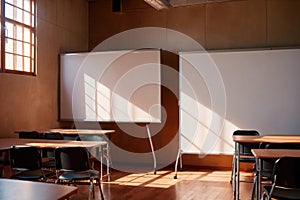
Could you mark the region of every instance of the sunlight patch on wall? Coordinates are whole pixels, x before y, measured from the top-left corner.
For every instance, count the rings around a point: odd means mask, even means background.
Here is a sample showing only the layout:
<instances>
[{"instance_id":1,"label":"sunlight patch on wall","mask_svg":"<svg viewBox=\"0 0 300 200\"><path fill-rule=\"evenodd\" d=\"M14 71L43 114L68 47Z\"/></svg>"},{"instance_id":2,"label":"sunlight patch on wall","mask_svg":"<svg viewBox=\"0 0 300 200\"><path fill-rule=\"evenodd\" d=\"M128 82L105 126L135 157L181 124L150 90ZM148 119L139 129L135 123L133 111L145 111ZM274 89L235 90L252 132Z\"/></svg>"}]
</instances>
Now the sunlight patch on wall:
<instances>
[{"instance_id":1,"label":"sunlight patch on wall","mask_svg":"<svg viewBox=\"0 0 300 200\"><path fill-rule=\"evenodd\" d=\"M200 103L199 100L197 100L184 93L181 93L182 104L180 110L181 130L181 145L183 152L201 154L219 154L220 152L226 154L232 154L233 150L233 146L232 135L233 131L239 129L236 125L225 119L223 125L220 123L223 123L223 118L209 108ZM216 126L223 126L222 131L218 133L215 129ZM214 123L211 122L214 117Z\"/></svg>"}]
</instances>

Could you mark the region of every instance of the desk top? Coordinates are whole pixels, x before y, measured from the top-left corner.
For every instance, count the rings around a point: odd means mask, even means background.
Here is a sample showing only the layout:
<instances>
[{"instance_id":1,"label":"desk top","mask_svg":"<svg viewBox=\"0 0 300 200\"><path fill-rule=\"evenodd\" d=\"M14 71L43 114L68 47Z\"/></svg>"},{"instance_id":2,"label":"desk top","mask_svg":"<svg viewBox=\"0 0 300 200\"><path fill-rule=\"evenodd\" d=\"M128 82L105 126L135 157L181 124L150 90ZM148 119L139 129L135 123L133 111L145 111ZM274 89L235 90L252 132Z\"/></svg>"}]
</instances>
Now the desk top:
<instances>
[{"instance_id":1,"label":"desk top","mask_svg":"<svg viewBox=\"0 0 300 200\"><path fill-rule=\"evenodd\" d=\"M234 142L243 143L258 143L262 142L273 143L300 143L300 135L272 135L254 136L249 136L237 135L233 135L233 140Z\"/></svg>"},{"instance_id":2,"label":"desk top","mask_svg":"<svg viewBox=\"0 0 300 200\"><path fill-rule=\"evenodd\" d=\"M43 131L44 132L49 132L47 131L55 132L59 132L64 135L71 134L85 134L96 135L107 134L111 134L115 132L115 130L99 130L83 129L49 129L51 130Z\"/></svg>"},{"instance_id":3,"label":"desk top","mask_svg":"<svg viewBox=\"0 0 300 200\"><path fill-rule=\"evenodd\" d=\"M19 145L34 146L40 148L47 148L66 147L80 147L91 148L96 147L107 144L107 142L103 141L84 141L64 140L58 140L38 139L28 139L10 138L0 138L0 150L6 150L10 148L11 146L15 145Z\"/></svg>"},{"instance_id":4,"label":"desk top","mask_svg":"<svg viewBox=\"0 0 300 200\"><path fill-rule=\"evenodd\" d=\"M115 130L101 130L83 129L50 129L48 130L34 130L36 131L40 133L51 132L58 132L64 135L80 134L93 135L106 135L110 134L115 133ZM33 130L27 131L29 130L19 130L14 132L17 133L24 131L25 132L29 132L33 131Z\"/></svg>"},{"instance_id":5,"label":"desk top","mask_svg":"<svg viewBox=\"0 0 300 200\"><path fill-rule=\"evenodd\" d=\"M28 181L17 180L0 178L0 199L4 199L17 200L21 199L40 200L40 199L47 200L56 200L56 199L60 200L65 199L76 193L77 193L78 188L73 186L59 185L57 184L47 183Z\"/></svg>"},{"instance_id":6,"label":"desk top","mask_svg":"<svg viewBox=\"0 0 300 200\"><path fill-rule=\"evenodd\" d=\"M265 159L267 158L274 159L286 156L293 157L300 157L300 150L290 149L252 149L251 151L256 158Z\"/></svg>"}]
</instances>

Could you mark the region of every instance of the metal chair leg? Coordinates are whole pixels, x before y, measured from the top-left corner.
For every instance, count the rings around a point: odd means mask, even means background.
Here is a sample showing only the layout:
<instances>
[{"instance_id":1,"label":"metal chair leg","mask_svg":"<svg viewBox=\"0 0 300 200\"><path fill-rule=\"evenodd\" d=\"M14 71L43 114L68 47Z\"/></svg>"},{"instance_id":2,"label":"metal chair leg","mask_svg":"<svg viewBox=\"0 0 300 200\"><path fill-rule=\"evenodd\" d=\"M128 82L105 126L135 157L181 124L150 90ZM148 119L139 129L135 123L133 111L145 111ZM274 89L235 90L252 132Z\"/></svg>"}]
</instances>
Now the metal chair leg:
<instances>
[{"instance_id":1,"label":"metal chair leg","mask_svg":"<svg viewBox=\"0 0 300 200\"><path fill-rule=\"evenodd\" d=\"M100 193L101 199L102 200L104 200L104 197L101 185L100 181L98 181L98 185Z\"/></svg>"},{"instance_id":2,"label":"metal chair leg","mask_svg":"<svg viewBox=\"0 0 300 200\"><path fill-rule=\"evenodd\" d=\"M255 190L257 182L257 174L255 174L252 186L250 199L253 200L254 198ZM259 199L259 197L256 198Z\"/></svg>"}]
</instances>

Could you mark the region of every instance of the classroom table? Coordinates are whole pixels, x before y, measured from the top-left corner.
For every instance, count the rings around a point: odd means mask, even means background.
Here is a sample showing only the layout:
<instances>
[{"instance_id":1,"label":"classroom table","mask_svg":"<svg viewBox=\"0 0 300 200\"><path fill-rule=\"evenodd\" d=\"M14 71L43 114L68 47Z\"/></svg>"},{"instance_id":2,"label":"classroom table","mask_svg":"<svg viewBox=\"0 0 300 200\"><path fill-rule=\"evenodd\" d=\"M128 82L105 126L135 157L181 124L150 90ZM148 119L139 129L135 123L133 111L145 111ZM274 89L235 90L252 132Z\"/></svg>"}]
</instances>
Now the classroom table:
<instances>
[{"instance_id":1,"label":"classroom table","mask_svg":"<svg viewBox=\"0 0 300 200\"><path fill-rule=\"evenodd\" d=\"M102 167L103 159L103 153L105 148L106 150L106 157L105 157L107 162L106 165L106 174L107 175L109 180L110 178L110 165L111 161L110 150L110 140L111 134L115 133L115 130L111 130L91 129L69 129L57 128L53 128L55 129L39 130L34 130L36 131L42 135L47 132L58 132L63 135L64 135L65 139L71 136L76 136L74 137L81 136L107 136L108 139L104 138L102 142L106 142L106 146L104 149L105 144L103 143L101 146L101 151L97 151L100 153L99 157L101 165L100 167L101 181L103 176L103 165ZM18 130L19 131L15 131L15 133L24 132L31 132L32 130L31 131L25 130L27 131L21 130L22 131Z\"/></svg>"},{"instance_id":2,"label":"classroom table","mask_svg":"<svg viewBox=\"0 0 300 200\"><path fill-rule=\"evenodd\" d=\"M234 135L232 136L234 143L235 141L234 160L235 164L233 165L237 168L233 171L237 173L234 176L234 178L232 183L234 188L234 199L238 200L239 199L239 195L240 175L240 165L239 158L240 160L239 149L239 145L237 144L248 143L296 143L300 143L300 135L272 135L252 136L238 135Z\"/></svg>"},{"instance_id":3,"label":"classroom table","mask_svg":"<svg viewBox=\"0 0 300 200\"><path fill-rule=\"evenodd\" d=\"M58 132L64 135L76 134L89 135L109 135L116 132L114 131L116 130L100 130L94 129L96 130L88 129L48 129L50 130L38 131L39 132Z\"/></svg>"},{"instance_id":4,"label":"classroom table","mask_svg":"<svg viewBox=\"0 0 300 200\"><path fill-rule=\"evenodd\" d=\"M106 167L106 175L108 176L108 180L110 180L110 165L111 161L110 150L110 140L111 134L115 134L115 130L110 130L90 129L48 129L50 130L39 131L37 131L42 133L49 132L58 132L63 135L64 135L64 137L72 135L78 135L80 139L80 136L99 136L104 135L108 137L108 139L104 138L104 139L107 143L106 148L106 162L107 160ZM103 153L104 149L102 147L102 149L100 152L100 163L101 163L100 167L101 181L103 176L103 164L102 166L103 160Z\"/></svg>"},{"instance_id":5,"label":"classroom table","mask_svg":"<svg viewBox=\"0 0 300 200\"><path fill-rule=\"evenodd\" d=\"M10 147L16 145L20 145L33 146L41 149L46 148L53 148L53 149L57 147L84 147L88 149L90 151L94 149L96 149L96 151L100 151L99 149L107 145L107 141L84 141L64 140L58 140L38 139L29 139L9 138L0 138L0 151L6 151L10 149ZM100 170L100 175L102 180L103 173L102 169L102 167ZM101 156L102 158L102 153Z\"/></svg>"},{"instance_id":6,"label":"classroom table","mask_svg":"<svg viewBox=\"0 0 300 200\"><path fill-rule=\"evenodd\" d=\"M58 184L38 182L28 181L9 179L0 178L0 199L18 200L20 199L41 200L39 199L48 200L63 200L68 198L72 195L77 193L78 188L73 186L59 185Z\"/></svg>"},{"instance_id":7,"label":"classroom table","mask_svg":"<svg viewBox=\"0 0 300 200\"><path fill-rule=\"evenodd\" d=\"M83 141L63 140L56 140L36 139L29 139L9 138L0 138L0 150L8 150L11 146L18 145L34 146L38 148L47 148L66 147L84 147L88 149L97 148L97 147L101 147L101 145L106 145L106 142L98 141Z\"/></svg>"},{"instance_id":8,"label":"classroom table","mask_svg":"<svg viewBox=\"0 0 300 200\"><path fill-rule=\"evenodd\" d=\"M111 134L115 133L115 130L102 130L94 129L96 130L90 129L66 129L54 128L56 129L38 130L21 130L15 131L15 133L26 132L30 132L35 131L41 134L41 135L47 132L58 132L63 135L65 136L76 135L103 135L108 136L109 139L111 135Z\"/></svg>"},{"instance_id":9,"label":"classroom table","mask_svg":"<svg viewBox=\"0 0 300 200\"><path fill-rule=\"evenodd\" d=\"M251 151L256 159L257 178L256 193L256 198L259 199L260 199L261 191L261 164L263 159L275 159L280 158L285 156L294 157L300 157L300 150L290 149L252 149Z\"/></svg>"}]
</instances>

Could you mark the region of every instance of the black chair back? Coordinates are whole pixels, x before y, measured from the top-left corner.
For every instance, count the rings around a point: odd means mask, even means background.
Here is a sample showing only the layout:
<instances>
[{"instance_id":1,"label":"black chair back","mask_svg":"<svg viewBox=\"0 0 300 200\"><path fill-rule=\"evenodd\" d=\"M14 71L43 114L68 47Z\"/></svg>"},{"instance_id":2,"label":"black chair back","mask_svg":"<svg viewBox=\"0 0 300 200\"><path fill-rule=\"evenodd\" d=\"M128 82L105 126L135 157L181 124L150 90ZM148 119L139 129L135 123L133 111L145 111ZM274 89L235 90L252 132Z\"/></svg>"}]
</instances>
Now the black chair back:
<instances>
[{"instance_id":1,"label":"black chair back","mask_svg":"<svg viewBox=\"0 0 300 200\"><path fill-rule=\"evenodd\" d=\"M265 148L272 149L300 149L300 144L294 143L268 143Z\"/></svg>"},{"instance_id":2,"label":"black chair back","mask_svg":"<svg viewBox=\"0 0 300 200\"><path fill-rule=\"evenodd\" d=\"M30 170L40 169L42 165L41 157L40 153L36 147L26 146L12 146L10 149L10 158L11 168L15 169L19 169Z\"/></svg>"},{"instance_id":3,"label":"black chair back","mask_svg":"<svg viewBox=\"0 0 300 200\"><path fill-rule=\"evenodd\" d=\"M36 131L23 131L19 132L19 138L26 139L36 139L40 138L40 134Z\"/></svg>"},{"instance_id":4,"label":"black chair back","mask_svg":"<svg viewBox=\"0 0 300 200\"><path fill-rule=\"evenodd\" d=\"M45 139L56 140L64 140L64 137L61 133L57 132L46 132L45 134L44 132L44 137Z\"/></svg>"},{"instance_id":5,"label":"black chair back","mask_svg":"<svg viewBox=\"0 0 300 200\"><path fill-rule=\"evenodd\" d=\"M260 146L260 148L271 149L300 149L300 148L299 144L291 143L261 143ZM263 175L269 178L272 178L273 176L274 165L277 159L263 159L262 162L262 174L265 174Z\"/></svg>"},{"instance_id":6,"label":"black chair back","mask_svg":"<svg viewBox=\"0 0 300 200\"><path fill-rule=\"evenodd\" d=\"M259 143L242 143L244 144L239 144L239 153L242 155L247 155L251 156L253 155L251 151L251 149L258 148L259 148ZM259 132L255 130L238 130L234 131L233 135L238 135L255 136L259 136Z\"/></svg>"},{"instance_id":7,"label":"black chair back","mask_svg":"<svg viewBox=\"0 0 300 200\"><path fill-rule=\"evenodd\" d=\"M275 163L274 168L274 172L273 176L276 176L276 180L275 185L277 186L291 188L296 188L300 189L300 158L296 157L283 157L278 159Z\"/></svg>"},{"instance_id":8,"label":"black chair back","mask_svg":"<svg viewBox=\"0 0 300 200\"><path fill-rule=\"evenodd\" d=\"M64 170L83 171L88 170L90 169L88 152L85 148L81 147L57 147L55 150L56 169L59 170Z\"/></svg>"}]
</instances>

